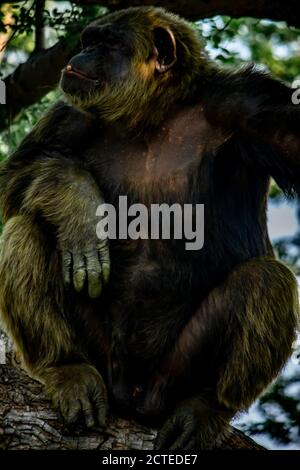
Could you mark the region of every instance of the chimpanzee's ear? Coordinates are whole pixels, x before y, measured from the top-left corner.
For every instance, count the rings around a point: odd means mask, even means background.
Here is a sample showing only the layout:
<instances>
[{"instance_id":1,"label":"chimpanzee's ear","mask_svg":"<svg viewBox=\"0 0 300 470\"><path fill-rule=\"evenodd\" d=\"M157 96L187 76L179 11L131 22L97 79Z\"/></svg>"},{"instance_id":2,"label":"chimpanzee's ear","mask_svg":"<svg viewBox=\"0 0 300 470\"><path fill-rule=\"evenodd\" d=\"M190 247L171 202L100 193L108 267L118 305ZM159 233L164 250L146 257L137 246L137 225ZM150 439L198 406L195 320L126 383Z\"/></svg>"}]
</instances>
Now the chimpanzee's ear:
<instances>
[{"instance_id":1,"label":"chimpanzee's ear","mask_svg":"<svg viewBox=\"0 0 300 470\"><path fill-rule=\"evenodd\" d=\"M154 43L156 51L157 56L156 61L156 70L161 73L165 72L171 68L175 64L177 59L176 54L176 41L172 31L167 28L158 27L154 29Z\"/></svg>"}]
</instances>

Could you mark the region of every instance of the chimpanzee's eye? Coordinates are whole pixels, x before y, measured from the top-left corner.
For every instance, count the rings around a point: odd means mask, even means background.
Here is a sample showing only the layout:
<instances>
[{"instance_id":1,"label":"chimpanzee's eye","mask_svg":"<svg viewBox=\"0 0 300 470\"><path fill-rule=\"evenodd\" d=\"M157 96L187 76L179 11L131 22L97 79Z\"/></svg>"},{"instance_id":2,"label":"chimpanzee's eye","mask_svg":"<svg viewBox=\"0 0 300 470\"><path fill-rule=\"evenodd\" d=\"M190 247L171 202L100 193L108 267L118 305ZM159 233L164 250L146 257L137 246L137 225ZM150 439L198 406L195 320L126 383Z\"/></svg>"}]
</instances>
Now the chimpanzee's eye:
<instances>
[{"instance_id":1,"label":"chimpanzee's eye","mask_svg":"<svg viewBox=\"0 0 300 470\"><path fill-rule=\"evenodd\" d=\"M115 31L108 27L103 28L93 27L89 27L85 30L84 30L81 36L81 41L83 49L96 46L101 44L110 48L122 48L124 45L124 40L122 35L119 31Z\"/></svg>"},{"instance_id":2,"label":"chimpanzee's eye","mask_svg":"<svg viewBox=\"0 0 300 470\"><path fill-rule=\"evenodd\" d=\"M96 37L90 37L87 35L81 38L82 48L85 49L85 48L97 45L99 41Z\"/></svg>"},{"instance_id":3,"label":"chimpanzee's eye","mask_svg":"<svg viewBox=\"0 0 300 470\"><path fill-rule=\"evenodd\" d=\"M105 45L115 48L121 47L123 46L122 42L119 37L115 36L99 37L99 35L93 35L85 34L87 35L83 35L81 39L82 47L84 49L88 47L92 47L97 45L101 42Z\"/></svg>"},{"instance_id":4,"label":"chimpanzee's eye","mask_svg":"<svg viewBox=\"0 0 300 470\"><path fill-rule=\"evenodd\" d=\"M119 36L114 35L110 34L112 35L108 35L104 40L104 43L111 47L121 47L123 45L121 40Z\"/></svg>"},{"instance_id":5,"label":"chimpanzee's eye","mask_svg":"<svg viewBox=\"0 0 300 470\"><path fill-rule=\"evenodd\" d=\"M83 32L81 36L81 41L83 49L93 46L97 45L101 40L101 35L98 29L99 28L89 28L84 31Z\"/></svg>"}]
</instances>

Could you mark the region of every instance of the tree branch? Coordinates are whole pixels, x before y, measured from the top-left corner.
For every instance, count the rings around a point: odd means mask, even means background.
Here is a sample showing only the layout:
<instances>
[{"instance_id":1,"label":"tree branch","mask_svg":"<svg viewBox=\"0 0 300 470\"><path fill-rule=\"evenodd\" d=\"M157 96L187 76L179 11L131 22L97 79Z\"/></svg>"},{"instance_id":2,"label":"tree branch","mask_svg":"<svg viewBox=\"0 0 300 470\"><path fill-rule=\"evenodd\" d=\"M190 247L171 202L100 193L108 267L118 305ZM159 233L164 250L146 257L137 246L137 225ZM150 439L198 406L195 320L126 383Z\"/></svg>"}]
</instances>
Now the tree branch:
<instances>
[{"instance_id":1,"label":"tree branch","mask_svg":"<svg viewBox=\"0 0 300 470\"><path fill-rule=\"evenodd\" d=\"M37 51L41 50L45 48L45 39L44 22L44 18L45 0L36 0L35 11L35 51Z\"/></svg>"},{"instance_id":2,"label":"tree branch","mask_svg":"<svg viewBox=\"0 0 300 470\"><path fill-rule=\"evenodd\" d=\"M248 16L261 19L265 18L278 21L284 21L293 26L300 26L300 13L298 0L288 0L284 1L280 0L255 0L179 0L82 0L70 0L74 3L82 5L97 4L97 3L107 7L111 10L115 10L131 6L146 5L151 5L162 6L183 16L189 19L194 20L210 17L217 15L226 15L234 17L239 17Z\"/></svg>"},{"instance_id":3,"label":"tree branch","mask_svg":"<svg viewBox=\"0 0 300 470\"><path fill-rule=\"evenodd\" d=\"M11 120L16 117L21 110L35 103L57 86L62 68L65 66L69 59L77 51L77 46L70 45L68 39L66 38L57 43L51 48L33 53L31 57L24 63L18 66L15 71L4 79L6 90L6 96L7 104L0 107L0 131L6 128ZM74 40L70 42L74 45Z\"/></svg>"},{"instance_id":4,"label":"tree branch","mask_svg":"<svg viewBox=\"0 0 300 470\"><path fill-rule=\"evenodd\" d=\"M41 385L26 375L16 363L12 349L6 338L0 335L0 359L4 363L4 344L6 351L6 364L0 366L0 450L53 449L60 450L65 449L72 450L77 449L96 450L152 450L157 431L137 423L132 420L127 420L114 416L110 418L108 429L102 433L79 428L75 432L71 432L62 425L45 394ZM240 449L263 450L263 448L241 432L233 427L229 436L223 444L221 449Z\"/></svg>"}]
</instances>

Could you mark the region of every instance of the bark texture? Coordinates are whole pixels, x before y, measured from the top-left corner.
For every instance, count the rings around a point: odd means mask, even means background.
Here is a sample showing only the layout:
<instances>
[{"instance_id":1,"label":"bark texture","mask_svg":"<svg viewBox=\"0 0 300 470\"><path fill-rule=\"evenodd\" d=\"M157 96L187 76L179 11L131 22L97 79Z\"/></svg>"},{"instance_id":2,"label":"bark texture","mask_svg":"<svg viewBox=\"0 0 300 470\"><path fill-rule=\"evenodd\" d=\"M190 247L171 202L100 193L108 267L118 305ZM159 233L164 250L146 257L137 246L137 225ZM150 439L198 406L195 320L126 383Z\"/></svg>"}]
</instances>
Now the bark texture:
<instances>
[{"instance_id":1,"label":"bark texture","mask_svg":"<svg viewBox=\"0 0 300 470\"><path fill-rule=\"evenodd\" d=\"M52 407L40 384L26 375L20 368L16 361L11 347L3 335L0 339L0 360L6 364L0 365L0 450L9 450L47 449L56 450L153 450L153 446L156 435L156 430L139 424L132 420L126 420L112 415L108 428L105 432L89 431L80 427L72 432L63 426L57 414ZM222 449L237 449L264 450L262 447L233 427L229 436L222 446Z\"/></svg>"}]
</instances>

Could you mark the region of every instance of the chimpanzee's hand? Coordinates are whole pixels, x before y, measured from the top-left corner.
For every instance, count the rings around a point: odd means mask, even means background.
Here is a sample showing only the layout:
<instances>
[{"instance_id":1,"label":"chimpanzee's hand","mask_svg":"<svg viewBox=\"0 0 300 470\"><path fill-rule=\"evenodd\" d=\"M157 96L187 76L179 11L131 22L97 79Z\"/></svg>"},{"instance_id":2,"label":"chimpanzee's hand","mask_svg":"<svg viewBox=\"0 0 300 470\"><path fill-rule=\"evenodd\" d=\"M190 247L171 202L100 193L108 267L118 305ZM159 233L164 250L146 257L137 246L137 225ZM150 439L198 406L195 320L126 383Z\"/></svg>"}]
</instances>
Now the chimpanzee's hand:
<instances>
[{"instance_id":1,"label":"chimpanzee's hand","mask_svg":"<svg viewBox=\"0 0 300 470\"><path fill-rule=\"evenodd\" d=\"M227 426L227 420L210 410L208 405L199 397L196 396L179 403L174 412L159 431L155 446L156 450L163 450L167 449L174 450L208 449L214 447L221 441Z\"/></svg>"},{"instance_id":2,"label":"chimpanzee's hand","mask_svg":"<svg viewBox=\"0 0 300 470\"><path fill-rule=\"evenodd\" d=\"M62 254L62 268L65 285L72 285L79 293L86 285L90 298L96 298L100 296L103 285L108 281L110 270L110 262L108 238L98 238L97 226L103 216L99 219L98 210L105 202L97 185L88 172L68 169L68 179L64 180L62 191L62 205L57 209L53 205L48 209L51 213L48 219L57 229L58 246ZM55 203L60 206L60 200Z\"/></svg>"},{"instance_id":3,"label":"chimpanzee's hand","mask_svg":"<svg viewBox=\"0 0 300 470\"><path fill-rule=\"evenodd\" d=\"M68 425L74 425L78 422L84 420L86 426L90 428L93 427L106 427L108 408L107 394L105 385L101 376L95 368L88 364L76 364L74 365L66 365L52 368L45 376L45 385L53 401L54 406L59 410L64 422Z\"/></svg>"},{"instance_id":4,"label":"chimpanzee's hand","mask_svg":"<svg viewBox=\"0 0 300 470\"><path fill-rule=\"evenodd\" d=\"M88 293L91 298L96 298L100 296L103 285L108 282L110 271L110 261L108 240L100 240L93 236L75 245L63 249L63 275L65 284L70 285L72 284L77 292L81 291L86 283L88 287Z\"/></svg>"}]
</instances>

